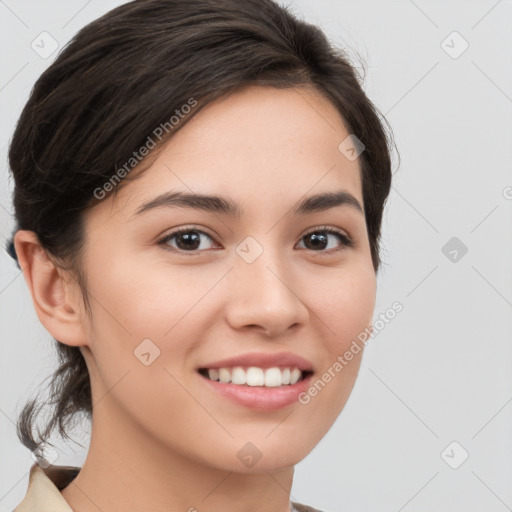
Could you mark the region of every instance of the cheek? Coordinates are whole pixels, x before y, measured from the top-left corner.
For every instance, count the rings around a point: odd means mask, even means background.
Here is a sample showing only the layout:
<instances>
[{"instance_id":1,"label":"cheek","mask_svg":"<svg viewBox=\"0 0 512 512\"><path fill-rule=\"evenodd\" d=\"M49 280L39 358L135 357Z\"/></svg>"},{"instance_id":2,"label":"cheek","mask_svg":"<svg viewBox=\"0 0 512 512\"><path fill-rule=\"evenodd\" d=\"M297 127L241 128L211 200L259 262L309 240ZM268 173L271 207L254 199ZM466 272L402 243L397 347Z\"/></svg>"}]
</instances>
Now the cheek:
<instances>
[{"instance_id":1,"label":"cheek","mask_svg":"<svg viewBox=\"0 0 512 512\"><path fill-rule=\"evenodd\" d=\"M101 279L92 279L89 285L96 300L92 300L94 314L91 329L91 343L103 380L109 379L108 385L122 376L129 368L138 367L140 361L136 358L139 351L148 348L150 352L159 355L154 364L164 365L172 371L181 371L189 362L189 355L201 341L208 326L209 312L216 304L215 286L226 272L226 265L183 265L179 268L163 262L144 263L127 258L122 261L110 262L102 267Z\"/></svg>"},{"instance_id":2,"label":"cheek","mask_svg":"<svg viewBox=\"0 0 512 512\"><path fill-rule=\"evenodd\" d=\"M371 323L375 305L376 283L375 273L364 264L340 271L339 277L333 277L323 282L323 286L318 290L317 305L318 309L317 313L319 317L325 324L328 334L330 352L342 353L360 333L364 331Z\"/></svg>"},{"instance_id":3,"label":"cheek","mask_svg":"<svg viewBox=\"0 0 512 512\"><path fill-rule=\"evenodd\" d=\"M371 325L375 305L376 275L367 265L354 266L350 270L346 269L339 273L339 277L326 280L323 287L318 291L317 309L316 313L325 335L323 344L324 356L321 367L310 387L300 400L308 415L309 428L320 438L327 432L347 402L357 378L365 345L356 338Z\"/></svg>"},{"instance_id":4,"label":"cheek","mask_svg":"<svg viewBox=\"0 0 512 512\"><path fill-rule=\"evenodd\" d=\"M99 401L100 407L108 408L115 402L135 424L142 424L156 437L166 437L159 429L175 423L174 428L183 439L190 435L190 427L194 422L194 416L205 413L181 385L183 365L187 362L187 355L194 347L196 322L201 299L219 278L211 272L208 276L193 274L192 265L188 271L177 271L165 265L144 265L124 259L102 267L101 279L90 279L89 285L92 294L97 300L92 299L93 318L90 342L94 356L96 390L99 397L107 395L110 399ZM176 422L175 410L180 410L181 422ZM150 364L144 364L144 353L149 354L145 362Z\"/></svg>"},{"instance_id":5,"label":"cheek","mask_svg":"<svg viewBox=\"0 0 512 512\"><path fill-rule=\"evenodd\" d=\"M130 332L132 336L143 337L153 336L161 338L179 322L181 328L186 322L182 321L205 296L225 272L225 266L218 267L194 265L171 265L161 261L153 262L145 262L135 258L126 258L122 261L109 262L108 268L103 268L101 279L91 281L91 288L103 307L100 314L105 321L122 330Z\"/></svg>"}]
</instances>

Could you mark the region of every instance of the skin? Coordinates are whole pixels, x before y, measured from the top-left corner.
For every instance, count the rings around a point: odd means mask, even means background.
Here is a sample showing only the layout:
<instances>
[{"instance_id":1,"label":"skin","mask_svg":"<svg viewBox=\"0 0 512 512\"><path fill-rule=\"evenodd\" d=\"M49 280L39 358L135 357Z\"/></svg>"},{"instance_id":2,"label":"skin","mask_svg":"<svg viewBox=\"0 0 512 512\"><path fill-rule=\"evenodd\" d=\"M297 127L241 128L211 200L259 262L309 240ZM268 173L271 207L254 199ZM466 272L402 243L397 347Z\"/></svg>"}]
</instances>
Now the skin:
<instances>
[{"instance_id":1,"label":"skin","mask_svg":"<svg viewBox=\"0 0 512 512\"><path fill-rule=\"evenodd\" d=\"M210 390L195 370L206 363L250 352L294 352L311 361L318 379L349 347L358 334L371 325L375 302L376 285L364 215L346 205L297 217L290 212L297 201L320 192L347 191L363 203L359 161L346 159L337 146L349 135L335 106L309 87L283 90L251 86L207 106L170 139L156 160L138 179L124 184L115 200L112 195L85 212L86 234L83 263L92 310L92 319L86 314L76 282L47 257L31 231L18 231L14 242L39 319L51 335L63 343L80 347L90 372L93 402L91 446L80 474L61 493L74 510L82 512L141 510L223 512L272 510L288 512L294 466L310 452L332 426L352 391L362 359L363 349L306 405L298 403L273 412L258 411L236 404ZM244 212L242 218L187 208L158 208L133 217L138 206L167 190L221 195L239 203ZM183 225L204 231L199 250L190 251L179 237L160 246L158 240ZM328 235L328 247L315 248L304 235L322 225L337 229L352 239L354 247L344 247L336 235ZM250 235L264 248L262 254L250 264L237 254L236 247ZM147 367L133 353L143 339L151 339L161 354ZM236 454L249 441L263 456L253 467L245 467Z\"/></svg>"}]
</instances>

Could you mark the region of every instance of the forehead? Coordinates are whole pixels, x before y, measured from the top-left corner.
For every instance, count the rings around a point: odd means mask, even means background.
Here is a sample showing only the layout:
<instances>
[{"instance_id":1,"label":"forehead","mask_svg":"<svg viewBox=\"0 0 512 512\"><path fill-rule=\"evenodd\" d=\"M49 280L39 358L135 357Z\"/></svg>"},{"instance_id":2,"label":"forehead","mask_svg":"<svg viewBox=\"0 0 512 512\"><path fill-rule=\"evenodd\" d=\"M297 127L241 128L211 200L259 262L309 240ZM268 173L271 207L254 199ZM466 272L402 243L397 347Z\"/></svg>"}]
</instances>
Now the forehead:
<instances>
[{"instance_id":1,"label":"forehead","mask_svg":"<svg viewBox=\"0 0 512 512\"><path fill-rule=\"evenodd\" d=\"M250 86L208 105L188 121L186 125L170 138L155 160L136 180L123 183L115 199L115 209L122 209L131 214L144 202L167 190L227 196L245 203L251 200L261 208L274 203L282 204L288 197L295 202L306 194L344 189L362 201L359 160L350 161L340 150L338 145L350 135L341 116L332 103L316 90L309 88L283 89L255 86ZM103 202L113 201L110 197Z\"/></svg>"}]
</instances>

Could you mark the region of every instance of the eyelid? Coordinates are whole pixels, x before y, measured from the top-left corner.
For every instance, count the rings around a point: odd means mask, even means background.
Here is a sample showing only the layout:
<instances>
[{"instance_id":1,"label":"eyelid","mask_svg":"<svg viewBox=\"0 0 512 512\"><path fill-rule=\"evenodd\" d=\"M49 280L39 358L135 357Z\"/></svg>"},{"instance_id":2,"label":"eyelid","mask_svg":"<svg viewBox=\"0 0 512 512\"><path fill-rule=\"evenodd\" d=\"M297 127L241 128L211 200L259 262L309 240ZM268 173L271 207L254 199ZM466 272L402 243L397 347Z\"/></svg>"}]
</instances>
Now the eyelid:
<instances>
[{"instance_id":1,"label":"eyelid","mask_svg":"<svg viewBox=\"0 0 512 512\"><path fill-rule=\"evenodd\" d=\"M321 226L316 226L310 229L303 234L301 238L308 235L309 234L317 232L322 232L322 231L326 232L339 234L345 236L346 238L351 240L351 237L343 230L342 229L327 225L319 225Z\"/></svg>"}]
</instances>

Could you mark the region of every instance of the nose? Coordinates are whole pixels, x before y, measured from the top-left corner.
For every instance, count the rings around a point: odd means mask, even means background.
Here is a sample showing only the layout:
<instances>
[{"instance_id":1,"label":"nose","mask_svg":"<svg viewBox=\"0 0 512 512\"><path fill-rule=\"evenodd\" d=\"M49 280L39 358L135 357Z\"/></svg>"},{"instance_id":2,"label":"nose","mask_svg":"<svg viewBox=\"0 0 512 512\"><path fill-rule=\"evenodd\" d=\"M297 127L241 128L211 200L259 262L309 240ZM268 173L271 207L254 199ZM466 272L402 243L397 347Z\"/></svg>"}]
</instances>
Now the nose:
<instances>
[{"instance_id":1,"label":"nose","mask_svg":"<svg viewBox=\"0 0 512 512\"><path fill-rule=\"evenodd\" d=\"M234 267L229 276L229 300L226 307L226 319L233 329L252 329L261 331L271 338L285 333L290 328L305 325L309 317L308 309L299 295L301 290L297 290L297 280L293 275L284 255L266 248L261 255L250 264L240 257L235 258Z\"/></svg>"}]
</instances>

